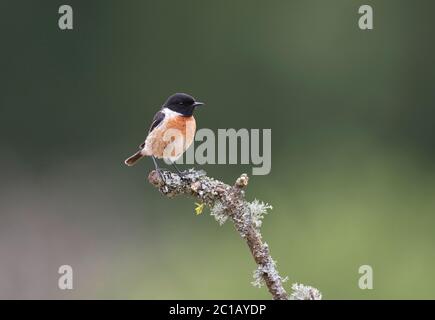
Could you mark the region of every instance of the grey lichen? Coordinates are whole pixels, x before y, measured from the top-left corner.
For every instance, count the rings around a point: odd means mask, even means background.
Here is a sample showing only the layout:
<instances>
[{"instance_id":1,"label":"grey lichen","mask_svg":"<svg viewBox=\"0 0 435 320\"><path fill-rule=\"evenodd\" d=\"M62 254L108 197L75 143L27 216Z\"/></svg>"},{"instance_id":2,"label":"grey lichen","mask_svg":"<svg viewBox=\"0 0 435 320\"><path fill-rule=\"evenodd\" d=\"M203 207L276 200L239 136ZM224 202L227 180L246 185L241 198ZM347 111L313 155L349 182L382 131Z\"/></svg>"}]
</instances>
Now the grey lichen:
<instances>
[{"instance_id":1,"label":"grey lichen","mask_svg":"<svg viewBox=\"0 0 435 320\"><path fill-rule=\"evenodd\" d=\"M301 284L295 283L291 286L293 291L290 295L289 299L292 300L321 300L322 296L321 292L317 289L310 286L308 286Z\"/></svg>"},{"instance_id":2,"label":"grey lichen","mask_svg":"<svg viewBox=\"0 0 435 320\"><path fill-rule=\"evenodd\" d=\"M211 214L219 224L220 225L222 225L227 221L228 217L229 217L227 213L225 212L226 208L222 203L221 201L217 200L211 208Z\"/></svg>"},{"instance_id":3,"label":"grey lichen","mask_svg":"<svg viewBox=\"0 0 435 320\"><path fill-rule=\"evenodd\" d=\"M288 281L288 277L281 277L278 272L276 266L276 261L270 259L267 263L262 265L258 265L256 269L254 270L253 275L254 280L250 283L255 287L261 288L265 283L264 276L266 275L272 279L276 281L280 281L282 283Z\"/></svg>"},{"instance_id":4,"label":"grey lichen","mask_svg":"<svg viewBox=\"0 0 435 320\"><path fill-rule=\"evenodd\" d=\"M250 283L255 287L261 288L265 283L263 276L264 272L263 270L263 266L258 266L253 272L253 276L254 280Z\"/></svg>"},{"instance_id":5,"label":"grey lichen","mask_svg":"<svg viewBox=\"0 0 435 320\"><path fill-rule=\"evenodd\" d=\"M273 207L267 203L261 202L259 200L255 199L254 201L247 203L246 209L245 212L246 218L251 221L251 222L257 230L259 230L262 224L262 220L264 219L264 215L267 214L269 209L273 209Z\"/></svg>"}]
</instances>

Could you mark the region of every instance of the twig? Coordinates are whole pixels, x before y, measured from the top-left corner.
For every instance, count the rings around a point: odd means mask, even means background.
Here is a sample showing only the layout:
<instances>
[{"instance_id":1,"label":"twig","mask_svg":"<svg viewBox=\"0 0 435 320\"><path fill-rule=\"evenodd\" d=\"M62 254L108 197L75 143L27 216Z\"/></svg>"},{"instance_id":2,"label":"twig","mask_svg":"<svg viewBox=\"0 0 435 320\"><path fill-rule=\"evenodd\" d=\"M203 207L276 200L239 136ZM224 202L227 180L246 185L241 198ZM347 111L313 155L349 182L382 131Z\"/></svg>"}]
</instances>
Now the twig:
<instances>
[{"instance_id":1,"label":"twig","mask_svg":"<svg viewBox=\"0 0 435 320\"><path fill-rule=\"evenodd\" d=\"M274 300L285 300L290 299L283 285L284 280L278 273L275 262L271 257L268 245L263 241L259 228L261 224L262 215L270 206L264 204L257 201L250 203L245 200L244 189L248 184L248 175L242 174L236 181L233 187L207 176L204 171L198 171L191 169L185 172L182 178L177 174L166 171L161 172L165 181L162 180L157 171L151 171L148 177L149 182L159 189L162 194L168 197L173 197L177 195L188 195L196 198L211 208L212 213L221 224L228 218L232 220L237 231L245 239L257 265L257 269L254 273L255 280L253 284L260 285L263 280ZM293 292L290 298L300 298L301 294L295 296ZM310 291L309 299L315 295ZM310 287L303 287L315 290L318 290Z\"/></svg>"}]
</instances>

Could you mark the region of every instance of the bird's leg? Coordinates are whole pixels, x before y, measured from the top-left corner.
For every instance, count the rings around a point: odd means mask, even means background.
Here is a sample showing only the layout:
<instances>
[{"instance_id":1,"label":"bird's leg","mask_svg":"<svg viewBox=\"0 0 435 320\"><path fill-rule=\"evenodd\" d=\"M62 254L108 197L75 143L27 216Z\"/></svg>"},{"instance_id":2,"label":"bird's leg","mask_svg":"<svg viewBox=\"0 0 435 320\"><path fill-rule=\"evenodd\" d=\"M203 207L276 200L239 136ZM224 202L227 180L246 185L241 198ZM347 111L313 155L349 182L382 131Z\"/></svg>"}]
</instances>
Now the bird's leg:
<instances>
[{"instance_id":1,"label":"bird's leg","mask_svg":"<svg viewBox=\"0 0 435 320\"><path fill-rule=\"evenodd\" d=\"M151 156L152 159L155 166L155 169L158 173L163 182L165 182L165 180L161 171L161 169L160 169L154 156Z\"/></svg>"},{"instance_id":2,"label":"bird's leg","mask_svg":"<svg viewBox=\"0 0 435 320\"><path fill-rule=\"evenodd\" d=\"M172 165L175 169L180 177L181 177L185 176L183 174L178 168L175 164L175 162L172 162Z\"/></svg>"}]
</instances>

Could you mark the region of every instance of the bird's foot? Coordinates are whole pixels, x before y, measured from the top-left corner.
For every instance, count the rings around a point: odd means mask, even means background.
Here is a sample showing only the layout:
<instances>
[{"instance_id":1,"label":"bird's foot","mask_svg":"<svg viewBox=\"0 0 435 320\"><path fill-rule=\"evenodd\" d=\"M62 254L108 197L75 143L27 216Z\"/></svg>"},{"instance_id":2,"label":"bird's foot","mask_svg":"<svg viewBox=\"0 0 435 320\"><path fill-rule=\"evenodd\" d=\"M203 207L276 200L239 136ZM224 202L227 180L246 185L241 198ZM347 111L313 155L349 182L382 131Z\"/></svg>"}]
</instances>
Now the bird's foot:
<instances>
[{"instance_id":1,"label":"bird's foot","mask_svg":"<svg viewBox=\"0 0 435 320\"><path fill-rule=\"evenodd\" d=\"M166 181L162 171L160 168L156 168L157 173L158 173L161 180L162 180L163 184L166 184Z\"/></svg>"},{"instance_id":2,"label":"bird's foot","mask_svg":"<svg viewBox=\"0 0 435 320\"><path fill-rule=\"evenodd\" d=\"M177 172L178 176L183 180L187 180L188 179L187 176L188 173L184 172L186 171L180 172L181 171Z\"/></svg>"},{"instance_id":3,"label":"bird's foot","mask_svg":"<svg viewBox=\"0 0 435 320\"><path fill-rule=\"evenodd\" d=\"M186 176L188 172L184 171L180 171L177 166L176 167L174 163L173 166L176 171L176 172L178 175L182 180L186 180Z\"/></svg>"}]
</instances>

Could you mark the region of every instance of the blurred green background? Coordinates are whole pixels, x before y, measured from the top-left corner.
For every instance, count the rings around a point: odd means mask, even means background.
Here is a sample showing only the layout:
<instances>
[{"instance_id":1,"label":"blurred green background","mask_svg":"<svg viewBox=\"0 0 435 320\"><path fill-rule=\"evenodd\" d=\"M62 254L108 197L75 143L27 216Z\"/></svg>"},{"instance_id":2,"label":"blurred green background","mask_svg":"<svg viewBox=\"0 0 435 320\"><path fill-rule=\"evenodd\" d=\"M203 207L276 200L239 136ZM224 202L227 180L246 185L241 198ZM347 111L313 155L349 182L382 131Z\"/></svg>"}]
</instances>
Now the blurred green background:
<instances>
[{"instance_id":1,"label":"blurred green background","mask_svg":"<svg viewBox=\"0 0 435 320\"><path fill-rule=\"evenodd\" d=\"M165 199L145 180L153 162L147 160L129 169L122 162L142 142L153 115L170 93L188 92L209 106L196 113L198 128L272 128L272 174L252 177L247 193L248 199L259 198L275 206L261 229L282 274L289 276L288 290L294 281L319 287L325 299L354 299L435 298L435 89L434 1L352 1L348 0L198 1L4 1L0 3L1 20L0 133L0 298L253 299L270 299L266 288L254 288L250 283L255 265L243 241L229 222L220 228L207 211L199 217L194 215L194 200L185 198ZM241 172L251 172L250 166L208 165L203 168L213 176L231 184ZM358 7L366 3L374 7L374 31L361 31L358 27ZM58 27L58 7L66 3L74 8L74 31L61 31ZM64 263L74 268L74 291L58 290L58 269ZM374 290L358 289L358 267L367 263L374 268Z\"/></svg>"}]
</instances>

